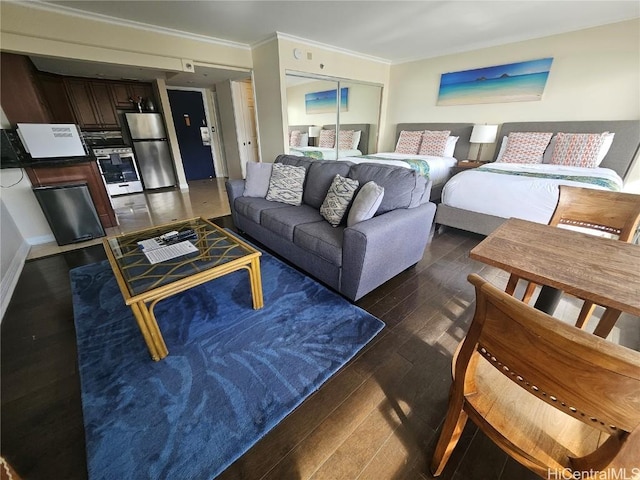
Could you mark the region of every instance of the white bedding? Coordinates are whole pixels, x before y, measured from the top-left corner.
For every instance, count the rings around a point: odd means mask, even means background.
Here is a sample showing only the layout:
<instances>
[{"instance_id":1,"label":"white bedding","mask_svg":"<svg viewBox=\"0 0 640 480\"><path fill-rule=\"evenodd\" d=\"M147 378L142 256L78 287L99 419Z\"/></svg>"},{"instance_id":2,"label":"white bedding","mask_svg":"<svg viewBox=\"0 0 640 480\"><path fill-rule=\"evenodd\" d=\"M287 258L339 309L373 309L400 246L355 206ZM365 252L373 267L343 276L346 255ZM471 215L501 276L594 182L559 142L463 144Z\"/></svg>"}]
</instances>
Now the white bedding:
<instances>
[{"instance_id":1,"label":"white bedding","mask_svg":"<svg viewBox=\"0 0 640 480\"><path fill-rule=\"evenodd\" d=\"M391 152L382 152L380 153L367 155L366 157L377 157L377 159L368 158L346 157L338 158L342 161L350 161L354 163L374 163L379 162L385 164L400 166L407 168L413 168L407 163L401 159L424 160L429 166L429 178L432 182L434 186L446 182L450 176L451 168L456 165L457 161L454 157L440 157L424 155L419 155L403 154Z\"/></svg>"},{"instance_id":2,"label":"white bedding","mask_svg":"<svg viewBox=\"0 0 640 480\"><path fill-rule=\"evenodd\" d=\"M307 156L314 158L329 160L336 160L336 152L335 148L313 147L290 147L290 155ZM354 157L362 155L362 152L356 149L350 149L346 150L340 150L338 156L341 157Z\"/></svg>"},{"instance_id":3,"label":"white bedding","mask_svg":"<svg viewBox=\"0 0 640 480\"><path fill-rule=\"evenodd\" d=\"M577 177L602 178L611 183L618 190L622 188L623 182L621 178L615 171L605 168L592 168L572 167L544 164L510 164L492 163L486 166L458 173L447 182L442 193L442 203L455 208L507 218L515 217L540 223L548 223L557 204L559 192L558 188L561 184L605 190L610 188L599 185L580 181L576 178L570 179L555 179L494 173L485 170L490 169L509 171L518 173L549 174Z\"/></svg>"}]
</instances>

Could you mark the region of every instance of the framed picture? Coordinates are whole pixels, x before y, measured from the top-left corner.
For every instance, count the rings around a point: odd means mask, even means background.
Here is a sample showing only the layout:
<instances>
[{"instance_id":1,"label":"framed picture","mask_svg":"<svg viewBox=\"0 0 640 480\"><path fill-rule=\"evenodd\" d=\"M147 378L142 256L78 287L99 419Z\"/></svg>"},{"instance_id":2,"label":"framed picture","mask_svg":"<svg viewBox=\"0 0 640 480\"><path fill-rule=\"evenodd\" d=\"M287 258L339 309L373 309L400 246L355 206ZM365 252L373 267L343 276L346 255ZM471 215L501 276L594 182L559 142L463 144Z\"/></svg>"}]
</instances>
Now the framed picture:
<instances>
[{"instance_id":1,"label":"framed picture","mask_svg":"<svg viewBox=\"0 0 640 480\"><path fill-rule=\"evenodd\" d=\"M437 104L438 106L531 101L540 101L546 84L553 58L544 58L542 59L529 61L482 68L442 74Z\"/></svg>"},{"instance_id":2,"label":"framed picture","mask_svg":"<svg viewBox=\"0 0 640 480\"><path fill-rule=\"evenodd\" d=\"M319 92L314 92L305 94L305 105L307 114L333 113L337 111L337 91L336 89ZM340 88L340 111L344 112L348 111L348 87Z\"/></svg>"}]
</instances>

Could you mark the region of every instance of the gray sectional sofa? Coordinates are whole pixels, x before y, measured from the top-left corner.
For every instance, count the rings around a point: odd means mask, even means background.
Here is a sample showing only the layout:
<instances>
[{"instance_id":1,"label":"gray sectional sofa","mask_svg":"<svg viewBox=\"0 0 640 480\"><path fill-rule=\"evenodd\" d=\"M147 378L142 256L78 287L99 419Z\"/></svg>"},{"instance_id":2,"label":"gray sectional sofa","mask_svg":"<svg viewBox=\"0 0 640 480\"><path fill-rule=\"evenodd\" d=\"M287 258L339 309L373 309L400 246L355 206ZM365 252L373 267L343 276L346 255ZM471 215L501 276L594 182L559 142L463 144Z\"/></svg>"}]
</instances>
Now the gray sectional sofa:
<instances>
[{"instance_id":1,"label":"gray sectional sofa","mask_svg":"<svg viewBox=\"0 0 640 480\"><path fill-rule=\"evenodd\" d=\"M396 166L316 160L305 157L279 155L275 162L306 168L301 206L296 206L256 197L245 196L245 180L229 180L225 184L235 226L240 230L351 300L357 300L420 260L429 241L436 207L429 199L431 184L412 170ZM336 174L358 180L361 188L369 180L384 188L384 195L374 217L347 227L344 223L334 228L320 213L320 208Z\"/></svg>"}]
</instances>

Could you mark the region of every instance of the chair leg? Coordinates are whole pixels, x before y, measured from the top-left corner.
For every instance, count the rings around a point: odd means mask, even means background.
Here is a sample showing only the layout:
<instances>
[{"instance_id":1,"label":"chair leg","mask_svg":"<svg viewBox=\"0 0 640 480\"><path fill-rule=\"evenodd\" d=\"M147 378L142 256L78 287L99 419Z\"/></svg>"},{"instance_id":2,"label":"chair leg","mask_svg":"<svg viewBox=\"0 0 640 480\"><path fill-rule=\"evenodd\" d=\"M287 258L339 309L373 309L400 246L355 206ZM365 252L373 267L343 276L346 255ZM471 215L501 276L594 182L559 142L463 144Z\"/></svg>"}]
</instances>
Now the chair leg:
<instances>
[{"instance_id":1,"label":"chair leg","mask_svg":"<svg viewBox=\"0 0 640 480\"><path fill-rule=\"evenodd\" d=\"M449 403L447 414L445 421L432 458L431 467L431 472L434 477L439 476L442 472L460 438L468 417L462 408L462 404L463 400L460 405Z\"/></svg>"},{"instance_id":2,"label":"chair leg","mask_svg":"<svg viewBox=\"0 0 640 480\"><path fill-rule=\"evenodd\" d=\"M595 310L596 306L593 302L588 301L584 301L584 303L582 307L575 325L578 328L584 329L589 319Z\"/></svg>"},{"instance_id":3,"label":"chair leg","mask_svg":"<svg viewBox=\"0 0 640 480\"><path fill-rule=\"evenodd\" d=\"M529 304L534 292L535 292L536 284L532 282L529 282L526 287L525 292L522 299L523 303L528 304Z\"/></svg>"},{"instance_id":4,"label":"chair leg","mask_svg":"<svg viewBox=\"0 0 640 480\"><path fill-rule=\"evenodd\" d=\"M511 274L508 281L507 285L505 289L505 293L509 295L513 296L518 282L519 281L519 277L514 274Z\"/></svg>"}]
</instances>

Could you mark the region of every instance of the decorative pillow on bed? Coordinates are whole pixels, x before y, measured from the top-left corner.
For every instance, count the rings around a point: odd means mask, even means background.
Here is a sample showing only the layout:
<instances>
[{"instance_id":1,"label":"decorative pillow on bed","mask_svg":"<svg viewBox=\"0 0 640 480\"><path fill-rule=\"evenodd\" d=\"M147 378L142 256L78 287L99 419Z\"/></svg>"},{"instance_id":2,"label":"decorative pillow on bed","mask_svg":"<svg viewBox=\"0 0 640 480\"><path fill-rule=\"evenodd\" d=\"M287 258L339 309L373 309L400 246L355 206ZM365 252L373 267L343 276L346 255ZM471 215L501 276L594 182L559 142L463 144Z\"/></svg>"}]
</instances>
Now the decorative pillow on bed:
<instances>
[{"instance_id":1,"label":"decorative pillow on bed","mask_svg":"<svg viewBox=\"0 0 640 480\"><path fill-rule=\"evenodd\" d=\"M351 149L358 149L361 137L361 130L357 130L359 131L354 131L353 139L353 143L352 144Z\"/></svg>"},{"instance_id":2,"label":"decorative pillow on bed","mask_svg":"<svg viewBox=\"0 0 640 480\"><path fill-rule=\"evenodd\" d=\"M347 150L352 149L353 140L354 132L353 130L340 130L339 135L338 146L339 150Z\"/></svg>"},{"instance_id":3,"label":"decorative pillow on bed","mask_svg":"<svg viewBox=\"0 0 640 480\"><path fill-rule=\"evenodd\" d=\"M457 142L459 138L458 136L448 136L447 141L443 156L446 157L454 157L455 147Z\"/></svg>"},{"instance_id":4,"label":"decorative pillow on bed","mask_svg":"<svg viewBox=\"0 0 640 480\"><path fill-rule=\"evenodd\" d=\"M616 133L603 132L603 140L598 152L596 160L596 166L599 166L605 157L609 150L613 142L614 137ZM554 135L549 145L544 154L543 163L547 164L551 164L551 161L555 147L557 139L557 135Z\"/></svg>"},{"instance_id":5,"label":"decorative pillow on bed","mask_svg":"<svg viewBox=\"0 0 640 480\"><path fill-rule=\"evenodd\" d=\"M289 141L289 146L294 147L300 146L300 143L302 135L301 131L295 130L290 132Z\"/></svg>"},{"instance_id":6,"label":"decorative pillow on bed","mask_svg":"<svg viewBox=\"0 0 640 480\"><path fill-rule=\"evenodd\" d=\"M298 167L291 165L287 165L280 163L274 163L272 169L268 190L265 199L298 206L302 203L303 188L306 171L305 167Z\"/></svg>"},{"instance_id":7,"label":"decorative pillow on bed","mask_svg":"<svg viewBox=\"0 0 640 480\"><path fill-rule=\"evenodd\" d=\"M384 188L378 185L374 181L366 182L355 197L347 218L347 227L350 227L358 223L371 218L375 215L382 201L384 194Z\"/></svg>"},{"instance_id":8,"label":"decorative pillow on bed","mask_svg":"<svg viewBox=\"0 0 640 480\"><path fill-rule=\"evenodd\" d=\"M343 177L338 174L336 174L324 200L320 208L320 213L333 227L337 227L341 222L354 195L359 185L359 181L352 179Z\"/></svg>"},{"instance_id":9,"label":"decorative pillow on bed","mask_svg":"<svg viewBox=\"0 0 640 480\"><path fill-rule=\"evenodd\" d=\"M544 151L549 143L553 134L552 132L510 132L505 151L500 161L506 163L531 164L542 163Z\"/></svg>"},{"instance_id":10,"label":"decorative pillow on bed","mask_svg":"<svg viewBox=\"0 0 640 480\"><path fill-rule=\"evenodd\" d=\"M395 153L410 154L418 154L423 135L423 131L404 131L404 130L400 132L397 144L395 149Z\"/></svg>"},{"instance_id":11,"label":"decorative pillow on bed","mask_svg":"<svg viewBox=\"0 0 640 480\"><path fill-rule=\"evenodd\" d=\"M302 133L300 137L299 147L305 147L309 146L308 141L309 138L308 133Z\"/></svg>"},{"instance_id":12,"label":"decorative pillow on bed","mask_svg":"<svg viewBox=\"0 0 640 480\"><path fill-rule=\"evenodd\" d=\"M450 131L434 131L424 130L419 152L420 155L428 155L442 157L445 151Z\"/></svg>"},{"instance_id":13,"label":"decorative pillow on bed","mask_svg":"<svg viewBox=\"0 0 640 480\"><path fill-rule=\"evenodd\" d=\"M550 164L576 167L595 168L597 165L597 160L600 148L604 139L604 134L582 134L558 133Z\"/></svg>"},{"instance_id":14,"label":"decorative pillow on bed","mask_svg":"<svg viewBox=\"0 0 640 480\"><path fill-rule=\"evenodd\" d=\"M323 129L320 131L319 142L319 147L324 148L334 148L335 144L335 137L336 133L335 130L327 129L327 130Z\"/></svg>"},{"instance_id":15,"label":"decorative pillow on bed","mask_svg":"<svg viewBox=\"0 0 640 480\"><path fill-rule=\"evenodd\" d=\"M264 163L248 162L246 166L247 171L245 185L243 193L243 197L254 197L265 198L268 192L272 171L273 163Z\"/></svg>"}]
</instances>

